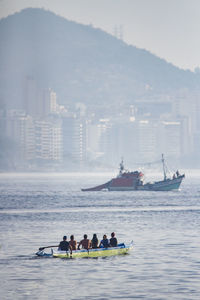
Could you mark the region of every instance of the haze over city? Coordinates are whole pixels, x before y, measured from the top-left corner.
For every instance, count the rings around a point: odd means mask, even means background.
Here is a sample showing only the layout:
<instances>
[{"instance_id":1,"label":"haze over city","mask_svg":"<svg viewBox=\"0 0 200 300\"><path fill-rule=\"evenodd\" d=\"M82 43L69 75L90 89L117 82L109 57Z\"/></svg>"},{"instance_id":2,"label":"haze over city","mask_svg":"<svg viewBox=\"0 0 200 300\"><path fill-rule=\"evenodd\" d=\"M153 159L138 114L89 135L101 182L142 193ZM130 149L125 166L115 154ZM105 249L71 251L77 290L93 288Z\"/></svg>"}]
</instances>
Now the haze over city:
<instances>
[{"instance_id":1,"label":"haze over city","mask_svg":"<svg viewBox=\"0 0 200 300\"><path fill-rule=\"evenodd\" d=\"M0 57L2 67L0 71L1 81L0 107L1 111L1 170L25 170L50 169L59 171L68 170L84 170L114 168L123 156L129 166L140 165L159 160L163 152L172 163L185 167L198 167L200 163L199 147L200 131L200 96L199 41L198 37L200 29L198 20L200 5L198 1L119 1L76 1L0 1L0 36L1 40Z\"/></svg>"}]
</instances>

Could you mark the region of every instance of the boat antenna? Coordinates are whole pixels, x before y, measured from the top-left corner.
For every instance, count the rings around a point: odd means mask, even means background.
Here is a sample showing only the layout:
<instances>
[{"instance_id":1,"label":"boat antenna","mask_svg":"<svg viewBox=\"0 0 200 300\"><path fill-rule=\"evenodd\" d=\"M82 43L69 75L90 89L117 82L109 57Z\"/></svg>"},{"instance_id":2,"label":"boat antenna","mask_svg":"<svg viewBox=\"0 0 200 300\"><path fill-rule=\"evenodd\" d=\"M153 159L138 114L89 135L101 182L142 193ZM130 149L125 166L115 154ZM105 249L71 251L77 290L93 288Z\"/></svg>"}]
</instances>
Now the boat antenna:
<instances>
[{"instance_id":1,"label":"boat antenna","mask_svg":"<svg viewBox=\"0 0 200 300\"><path fill-rule=\"evenodd\" d=\"M166 172L166 168L164 158L164 154L162 154L162 161L161 159L163 167L164 179L165 181L167 179Z\"/></svg>"},{"instance_id":2,"label":"boat antenna","mask_svg":"<svg viewBox=\"0 0 200 300\"><path fill-rule=\"evenodd\" d=\"M119 167L120 170L119 172L121 175L124 169L123 157L122 156L120 164L120 169Z\"/></svg>"}]
</instances>

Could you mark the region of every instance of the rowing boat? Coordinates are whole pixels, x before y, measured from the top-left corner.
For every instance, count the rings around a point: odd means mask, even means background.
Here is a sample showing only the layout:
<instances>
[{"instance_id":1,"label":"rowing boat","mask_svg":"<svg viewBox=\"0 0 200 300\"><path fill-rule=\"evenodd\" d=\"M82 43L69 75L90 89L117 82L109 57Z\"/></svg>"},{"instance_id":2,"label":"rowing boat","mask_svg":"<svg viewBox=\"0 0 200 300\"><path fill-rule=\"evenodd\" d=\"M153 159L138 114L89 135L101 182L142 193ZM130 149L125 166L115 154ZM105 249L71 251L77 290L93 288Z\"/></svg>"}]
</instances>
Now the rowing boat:
<instances>
[{"instance_id":1,"label":"rowing boat","mask_svg":"<svg viewBox=\"0 0 200 300\"><path fill-rule=\"evenodd\" d=\"M39 251L35 254L39 256L50 257L69 258L75 258L94 257L103 257L119 255L127 254L133 247L133 241L129 244L123 244L125 243L120 244L116 247L103 248L91 249L85 250L87 249L76 250L72 251L72 255L70 252L71 251L65 251L55 250L51 249L51 253L45 253L44 250Z\"/></svg>"}]
</instances>

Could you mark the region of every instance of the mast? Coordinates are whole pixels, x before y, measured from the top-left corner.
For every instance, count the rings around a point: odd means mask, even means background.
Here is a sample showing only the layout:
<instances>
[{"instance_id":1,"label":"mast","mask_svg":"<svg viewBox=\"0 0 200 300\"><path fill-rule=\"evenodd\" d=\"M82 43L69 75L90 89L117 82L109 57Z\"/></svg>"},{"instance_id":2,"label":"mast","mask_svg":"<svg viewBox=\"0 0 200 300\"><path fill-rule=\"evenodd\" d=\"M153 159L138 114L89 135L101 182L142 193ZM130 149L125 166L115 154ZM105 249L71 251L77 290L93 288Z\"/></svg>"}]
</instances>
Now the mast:
<instances>
[{"instance_id":1,"label":"mast","mask_svg":"<svg viewBox=\"0 0 200 300\"><path fill-rule=\"evenodd\" d=\"M121 160L119 171L120 169L119 174L121 175L123 173L124 169L123 158Z\"/></svg>"},{"instance_id":2,"label":"mast","mask_svg":"<svg viewBox=\"0 0 200 300\"><path fill-rule=\"evenodd\" d=\"M166 172L166 170L164 158L164 154L162 154L162 159L161 159L163 167L164 181L167 179Z\"/></svg>"}]
</instances>

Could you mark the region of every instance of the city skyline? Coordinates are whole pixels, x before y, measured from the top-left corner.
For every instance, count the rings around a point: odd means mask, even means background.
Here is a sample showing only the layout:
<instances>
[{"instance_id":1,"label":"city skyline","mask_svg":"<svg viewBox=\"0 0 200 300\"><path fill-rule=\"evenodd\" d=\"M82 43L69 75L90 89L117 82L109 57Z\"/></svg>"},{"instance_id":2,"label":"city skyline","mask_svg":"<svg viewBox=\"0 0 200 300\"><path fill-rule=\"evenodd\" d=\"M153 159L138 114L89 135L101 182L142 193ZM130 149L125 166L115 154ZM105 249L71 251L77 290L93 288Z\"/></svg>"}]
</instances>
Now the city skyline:
<instances>
[{"instance_id":1,"label":"city skyline","mask_svg":"<svg viewBox=\"0 0 200 300\"><path fill-rule=\"evenodd\" d=\"M2 169L6 170L6 164L3 158L7 159L9 169L32 170L39 168L54 168L58 171L72 168L85 170L92 168L116 166L123 155L130 167L134 164L146 163L159 159L162 152L171 160L189 166L198 166L196 159L200 162L199 151L200 129L199 117L200 113L199 101L200 97L199 84L200 77L198 72L193 73L181 70L147 52L134 47L130 47L122 41L123 36L122 27L116 27L117 38L107 34L91 25L85 26L65 19L44 9L28 8L1 21L0 34L3 42L1 48L1 106L0 115L2 153L1 162ZM6 156L8 148L11 165Z\"/></svg>"},{"instance_id":2,"label":"city skyline","mask_svg":"<svg viewBox=\"0 0 200 300\"><path fill-rule=\"evenodd\" d=\"M0 110L0 125L3 135L1 135L2 143L11 143L12 147L7 154L2 151L10 160L7 166L1 160L1 169L18 170L72 170L107 170L115 167L122 156L129 167L138 167L159 160L161 153L165 153L166 157L173 163L184 165L193 165L193 156L198 157L199 137L199 114L198 95L190 96L190 104L186 95L172 99L149 103L147 107L145 102L139 102L115 111L103 118L98 117L98 107L92 111L86 106L79 105L75 108L69 105L67 109L57 102L56 92L49 88L41 89L35 83L34 78L28 77L26 81L23 110L16 109L8 110ZM198 166L196 159L194 164ZM155 107L158 108L155 114Z\"/></svg>"}]
</instances>

